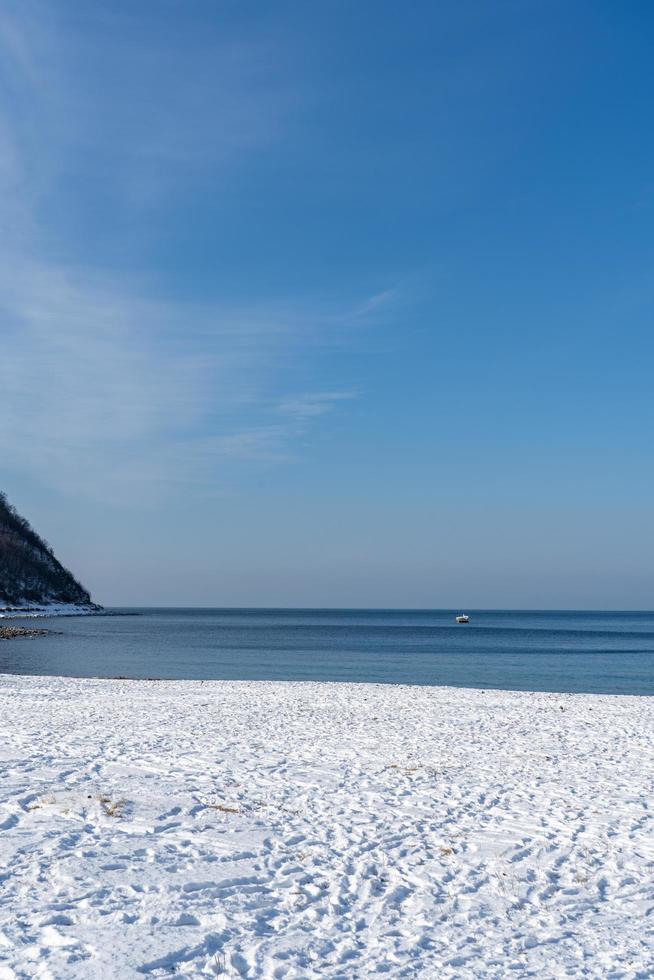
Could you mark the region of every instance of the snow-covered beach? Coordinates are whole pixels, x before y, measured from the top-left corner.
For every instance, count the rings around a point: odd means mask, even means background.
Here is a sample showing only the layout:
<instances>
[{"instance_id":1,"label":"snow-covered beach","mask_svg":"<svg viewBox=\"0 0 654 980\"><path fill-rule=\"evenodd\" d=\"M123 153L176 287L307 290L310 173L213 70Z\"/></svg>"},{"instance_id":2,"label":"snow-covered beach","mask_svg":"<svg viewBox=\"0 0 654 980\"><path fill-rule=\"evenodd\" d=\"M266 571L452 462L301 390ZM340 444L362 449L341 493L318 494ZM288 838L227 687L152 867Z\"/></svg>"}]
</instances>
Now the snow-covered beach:
<instances>
[{"instance_id":1,"label":"snow-covered beach","mask_svg":"<svg viewBox=\"0 0 654 980\"><path fill-rule=\"evenodd\" d=\"M0 978L275 977L647 977L654 971L654 830L651 811L654 702L646 697L539 694L366 684L83 680L0 676Z\"/></svg>"}]
</instances>

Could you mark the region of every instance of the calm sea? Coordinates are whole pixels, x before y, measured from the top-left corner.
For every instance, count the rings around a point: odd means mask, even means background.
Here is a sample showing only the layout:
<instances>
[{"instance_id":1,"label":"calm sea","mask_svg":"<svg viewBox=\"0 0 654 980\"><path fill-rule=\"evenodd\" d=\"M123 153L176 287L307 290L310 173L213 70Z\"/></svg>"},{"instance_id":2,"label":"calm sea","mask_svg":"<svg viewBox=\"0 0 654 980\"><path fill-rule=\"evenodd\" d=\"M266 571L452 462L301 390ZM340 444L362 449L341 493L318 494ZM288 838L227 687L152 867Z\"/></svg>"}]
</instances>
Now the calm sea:
<instances>
[{"instance_id":1,"label":"calm sea","mask_svg":"<svg viewBox=\"0 0 654 980\"><path fill-rule=\"evenodd\" d=\"M46 637L0 642L0 672L61 675L148 678L330 680L446 685L543 691L654 694L654 612L497 611L469 610L470 625L456 625L455 610L415 611L215 609L121 609L113 615L60 618L40 622L58 632ZM40 625L33 620L15 620L16 625Z\"/></svg>"}]
</instances>

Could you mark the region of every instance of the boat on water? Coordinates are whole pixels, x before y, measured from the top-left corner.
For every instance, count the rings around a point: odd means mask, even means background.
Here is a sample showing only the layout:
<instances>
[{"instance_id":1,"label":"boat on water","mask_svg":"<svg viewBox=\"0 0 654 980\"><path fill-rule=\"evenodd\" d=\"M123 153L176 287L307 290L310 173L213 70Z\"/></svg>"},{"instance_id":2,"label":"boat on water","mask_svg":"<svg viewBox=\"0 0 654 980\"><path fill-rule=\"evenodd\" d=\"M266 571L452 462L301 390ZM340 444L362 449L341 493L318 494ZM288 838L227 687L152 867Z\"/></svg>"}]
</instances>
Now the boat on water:
<instances>
[{"instance_id":1,"label":"boat on water","mask_svg":"<svg viewBox=\"0 0 654 980\"><path fill-rule=\"evenodd\" d=\"M465 614L460 614L455 617L457 623L461 624L465 624L469 623L469 616Z\"/></svg>"}]
</instances>

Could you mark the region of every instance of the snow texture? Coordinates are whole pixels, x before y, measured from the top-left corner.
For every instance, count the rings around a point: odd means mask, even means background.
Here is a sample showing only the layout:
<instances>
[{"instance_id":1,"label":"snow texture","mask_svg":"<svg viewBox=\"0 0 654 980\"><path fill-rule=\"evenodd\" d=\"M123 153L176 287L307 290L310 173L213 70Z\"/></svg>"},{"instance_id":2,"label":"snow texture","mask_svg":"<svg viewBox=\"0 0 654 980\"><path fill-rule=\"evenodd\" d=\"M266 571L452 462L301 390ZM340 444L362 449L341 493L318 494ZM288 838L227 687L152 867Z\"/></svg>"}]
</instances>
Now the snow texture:
<instances>
[{"instance_id":1,"label":"snow texture","mask_svg":"<svg viewBox=\"0 0 654 980\"><path fill-rule=\"evenodd\" d=\"M645 697L538 694L365 684L85 680L2 676L0 685L0 978L194 978L203 976L309 978L651 977L654 969L652 780L653 702Z\"/></svg>"}]
</instances>

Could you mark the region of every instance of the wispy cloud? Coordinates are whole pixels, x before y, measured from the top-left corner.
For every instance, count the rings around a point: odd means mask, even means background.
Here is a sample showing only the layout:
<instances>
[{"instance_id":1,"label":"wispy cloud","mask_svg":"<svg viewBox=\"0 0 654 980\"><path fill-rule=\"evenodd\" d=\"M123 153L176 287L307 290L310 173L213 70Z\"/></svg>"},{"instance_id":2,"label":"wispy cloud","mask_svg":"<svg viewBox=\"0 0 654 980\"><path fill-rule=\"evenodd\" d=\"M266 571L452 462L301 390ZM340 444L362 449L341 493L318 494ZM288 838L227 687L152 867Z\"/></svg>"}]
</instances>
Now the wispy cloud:
<instances>
[{"instance_id":1,"label":"wispy cloud","mask_svg":"<svg viewBox=\"0 0 654 980\"><path fill-rule=\"evenodd\" d=\"M160 300L154 287L114 269L94 267L53 244L52 228L43 217L67 173L79 166L80 146L86 140L86 163L105 179L122 206L137 212L146 197L189 168L218 168L274 137L288 107L288 93L265 88L262 76L263 51L228 45L218 75L206 86L211 61L201 55L184 88L193 110L177 100L173 114L180 126L171 128L170 106L161 108L178 87L156 94L147 78L166 78L167 48L148 50L128 37L121 49L123 75L135 81L137 57L147 59L145 84L127 93L122 79L108 102L102 93L80 93L64 63L97 56L74 46L63 25L48 21L49 9L29 0L24 4L8 4L0 14L1 83L11 96L0 119L0 218L4 231L0 246L0 453L16 467L59 489L115 500L153 494L179 482L225 483L235 463L271 464L290 458L297 442L319 418L347 403L357 393L332 381L328 390L307 390L306 378L325 344L343 343L349 327L375 315L392 297L388 290L341 310L305 302L239 307ZM221 125L202 128L208 114L218 113ZM217 88L225 92L218 101L210 94Z\"/></svg>"},{"instance_id":2,"label":"wispy cloud","mask_svg":"<svg viewBox=\"0 0 654 980\"><path fill-rule=\"evenodd\" d=\"M230 460L279 462L292 455L294 442L306 433L310 423L357 396L352 390L289 393L287 372L292 362L294 379L322 354L327 313L306 309L288 313L272 308L265 316L258 309L194 308L189 305L163 304L124 292L119 283L85 277L79 280L67 269L19 260L12 276L5 270L2 275L2 354L0 358L0 446L14 464L61 488L127 499L138 489L152 493L181 478L226 481ZM335 314L329 342L341 327L341 313Z\"/></svg>"},{"instance_id":3,"label":"wispy cloud","mask_svg":"<svg viewBox=\"0 0 654 980\"><path fill-rule=\"evenodd\" d=\"M327 414L335 409L339 403L356 397L355 392L347 391L335 391L333 392L325 392L309 393L285 400L279 404L278 410L282 415L300 420L304 420Z\"/></svg>"},{"instance_id":4,"label":"wispy cloud","mask_svg":"<svg viewBox=\"0 0 654 980\"><path fill-rule=\"evenodd\" d=\"M399 295L397 289L387 289L374 294L369 297L358 305L355 312L359 317L366 317L373 313L388 309L398 301Z\"/></svg>"}]
</instances>

